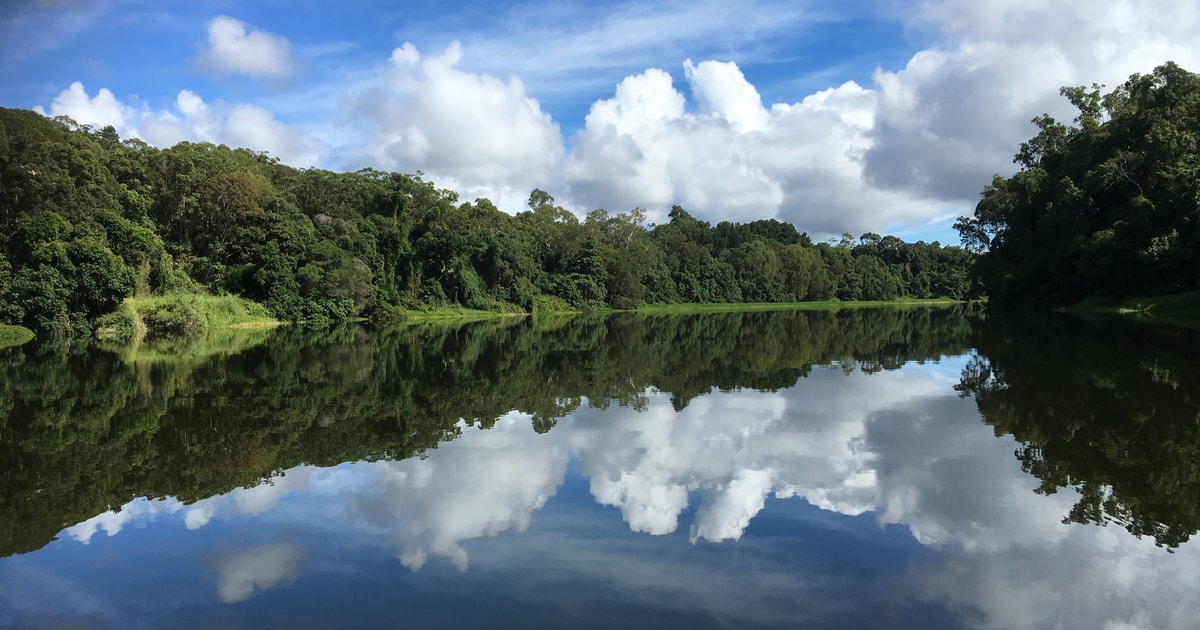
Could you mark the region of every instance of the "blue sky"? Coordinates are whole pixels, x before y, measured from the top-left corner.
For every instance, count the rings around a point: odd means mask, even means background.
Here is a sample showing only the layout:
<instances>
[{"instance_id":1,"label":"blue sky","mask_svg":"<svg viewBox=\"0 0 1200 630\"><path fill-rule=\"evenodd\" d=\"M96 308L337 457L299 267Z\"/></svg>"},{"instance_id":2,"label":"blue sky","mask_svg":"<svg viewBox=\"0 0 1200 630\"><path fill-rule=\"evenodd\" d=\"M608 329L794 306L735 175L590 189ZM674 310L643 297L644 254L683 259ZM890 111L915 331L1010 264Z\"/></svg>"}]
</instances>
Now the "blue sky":
<instances>
[{"instance_id":1,"label":"blue sky","mask_svg":"<svg viewBox=\"0 0 1200 630\"><path fill-rule=\"evenodd\" d=\"M182 140L215 142L267 151L294 166L347 170L369 167L412 173L418 171L467 200L485 195L507 211L519 210L532 187L544 188L571 210L646 208L654 222L676 203L707 220L787 219L816 237L869 231L953 243L952 218L968 213L992 174L1011 174L1014 150L1034 132L1028 120L1044 112L1070 118L1057 88L1095 82L1113 85L1168 60L1200 70L1200 9L1183 0L1163 0L1147 7L1120 0L1033 2L1026 0L868 0L852 3L798 0L585 2L395 2L369 1L154 2L139 0L9 0L0 23L0 105L65 115L164 147Z\"/></svg>"}]
</instances>

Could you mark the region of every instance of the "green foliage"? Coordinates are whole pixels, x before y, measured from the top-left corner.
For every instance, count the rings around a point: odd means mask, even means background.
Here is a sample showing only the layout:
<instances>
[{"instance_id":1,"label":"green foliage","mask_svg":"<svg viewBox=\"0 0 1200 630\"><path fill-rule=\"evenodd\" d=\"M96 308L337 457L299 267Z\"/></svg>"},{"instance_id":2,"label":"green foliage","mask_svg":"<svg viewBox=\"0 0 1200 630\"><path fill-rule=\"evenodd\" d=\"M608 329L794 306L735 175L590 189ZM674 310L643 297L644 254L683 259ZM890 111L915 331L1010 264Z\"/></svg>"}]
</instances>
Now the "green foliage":
<instances>
[{"instance_id":1,"label":"green foliage","mask_svg":"<svg viewBox=\"0 0 1200 630\"><path fill-rule=\"evenodd\" d=\"M568 313L577 312L563 299L557 296L541 295L534 298L532 310L531 312L535 317L543 315L552 315L558 313Z\"/></svg>"},{"instance_id":2,"label":"green foliage","mask_svg":"<svg viewBox=\"0 0 1200 630\"><path fill-rule=\"evenodd\" d=\"M116 310L97 319L95 335L98 339L127 342L145 334L145 327L131 303L127 300L120 305Z\"/></svg>"},{"instance_id":3,"label":"green foliage","mask_svg":"<svg viewBox=\"0 0 1200 630\"><path fill-rule=\"evenodd\" d=\"M147 338L170 337L196 337L203 333L205 329L203 318L194 306L185 302L169 302L154 306L140 314L145 327Z\"/></svg>"},{"instance_id":4,"label":"green foliage","mask_svg":"<svg viewBox=\"0 0 1200 630\"><path fill-rule=\"evenodd\" d=\"M352 173L292 169L263 154L206 143L181 143L161 151L134 140L122 142L113 129L90 130L67 119L50 120L28 111L0 110L0 318L58 335L89 331L128 297L148 298L176 292L240 295L265 305L276 319L321 324L445 307L492 311L587 310L684 301L699 303L877 298L964 295L960 281L971 258L886 236L884 249L845 249L834 262L792 225L773 220L708 225L675 205L668 224L647 228L644 209L611 214L596 209L583 222L541 189L530 192L528 210L510 217L484 198L461 204L456 195L418 177L365 169ZM1176 241L1167 235L1146 255L1168 259ZM113 315L101 327L123 336L130 328ZM163 322L185 321L185 312L162 311Z\"/></svg>"},{"instance_id":5,"label":"green foliage","mask_svg":"<svg viewBox=\"0 0 1200 630\"><path fill-rule=\"evenodd\" d=\"M1065 305L1090 297L1122 297L1191 291L1200 288L1200 124L1200 77L1168 62L1148 75L1136 74L1114 91L1102 95L1098 86L1065 88L1061 92L1080 112L1071 126L1044 115L1035 119L1039 134L1022 145L1015 159L1022 169L1010 178L997 177L984 191L973 217L960 218L956 225L967 248L982 252L973 273L995 304Z\"/></svg>"}]
</instances>

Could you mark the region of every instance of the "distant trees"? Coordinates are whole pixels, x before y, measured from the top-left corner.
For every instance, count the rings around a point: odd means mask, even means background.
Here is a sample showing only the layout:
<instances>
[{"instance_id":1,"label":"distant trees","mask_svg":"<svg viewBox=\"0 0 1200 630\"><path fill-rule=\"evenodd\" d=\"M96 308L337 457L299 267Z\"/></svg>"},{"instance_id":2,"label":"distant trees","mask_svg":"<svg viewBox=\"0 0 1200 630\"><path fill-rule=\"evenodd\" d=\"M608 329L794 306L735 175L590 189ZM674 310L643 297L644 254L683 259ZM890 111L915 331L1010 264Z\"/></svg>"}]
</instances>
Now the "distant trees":
<instances>
[{"instance_id":1,"label":"distant trees","mask_svg":"<svg viewBox=\"0 0 1200 630\"><path fill-rule=\"evenodd\" d=\"M281 320L340 321L357 317L386 317L404 310L456 304L477 309L530 311L536 308L630 308L647 303L888 299L900 296L961 298L967 295L966 269L973 257L962 249L865 234L861 243L815 244L792 225L774 220L709 225L676 205L663 225L647 225L644 209L616 213L596 209L581 220L540 189L531 191L527 210L510 217L484 198L469 203L419 177L366 169L352 173L293 169L264 154L205 143L181 143L161 151L138 141L122 141L111 127L97 131L64 118L51 120L26 110L0 110L0 321L45 330L86 332L94 318L112 310L126 297L174 290L228 292L259 301Z\"/></svg>"},{"instance_id":2,"label":"distant trees","mask_svg":"<svg viewBox=\"0 0 1200 630\"><path fill-rule=\"evenodd\" d=\"M1009 178L997 177L985 189L973 216L961 218L956 225L966 247L981 252L974 273L994 303L1067 304L1092 296L1122 297L1190 291L1200 288L1200 77L1168 62L1147 75L1136 74L1114 91L1102 95L1100 86L1063 88L1062 93L1079 111L1072 125L1063 124L1046 115L1034 119L1039 133L1022 145L1014 160L1021 170Z\"/></svg>"}]
</instances>

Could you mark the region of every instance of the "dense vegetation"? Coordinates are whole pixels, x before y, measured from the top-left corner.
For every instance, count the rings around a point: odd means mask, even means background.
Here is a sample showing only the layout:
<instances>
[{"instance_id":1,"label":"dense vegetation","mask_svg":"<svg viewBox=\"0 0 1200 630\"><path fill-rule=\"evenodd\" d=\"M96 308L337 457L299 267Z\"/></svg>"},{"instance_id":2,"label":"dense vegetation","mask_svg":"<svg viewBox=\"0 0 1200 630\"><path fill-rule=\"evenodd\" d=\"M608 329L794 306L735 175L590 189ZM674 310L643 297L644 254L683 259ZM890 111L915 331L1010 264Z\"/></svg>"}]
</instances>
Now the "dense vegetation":
<instances>
[{"instance_id":1,"label":"dense vegetation","mask_svg":"<svg viewBox=\"0 0 1200 630\"><path fill-rule=\"evenodd\" d=\"M417 454L459 434L462 420L486 428L513 409L531 413L533 427L541 433L581 406L645 408L648 388L669 393L677 410L714 388L775 390L793 385L816 365L837 362L845 371L877 372L965 351L969 326L957 308L742 313L680 317L621 314L605 318L500 318L469 324L408 326L372 334L353 326L321 330L293 327L232 336L227 344L171 354L167 348L125 356L99 351L62 354L26 346L0 352L0 556L38 549L65 528L139 497L175 497L187 503L260 482L275 472L304 463L324 466L364 459L399 459Z\"/></svg>"},{"instance_id":2,"label":"dense vegetation","mask_svg":"<svg viewBox=\"0 0 1200 630\"><path fill-rule=\"evenodd\" d=\"M889 299L901 296L964 298L968 292L967 268L973 256L963 249L870 234L817 245L791 225L773 220L709 225L676 206L667 224L647 226L641 209L613 214L597 209L580 220L539 189L531 193L527 210L511 217L485 199L464 203L420 177L366 170L350 173L293 169L264 154L208 144L182 143L162 151L135 140L121 140L110 126L97 131L64 118L51 120L29 111L0 109L0 322L46 331L90 331L97 317L114 311L125 297L159 295L173 291L227 293L259 301L279 320L341 320L358 317L384 318L409 310L458 305L481 310L557 310L608 306L626 308L646 303Z\"/></svg>"},{"instance_id":3,"label":"dense vegetation","mask_svg":"<svg viewBox=\"0 0 1200 630\"><path fill-rule=\"evenodd\" d=\"M973 217L960 219L956 225L969 248L982 252L973 271L993 303L1061 306L1092 297L1116 298L1189 292L1200 289L1200 77L1168 62L1148 75L1136 74L1112 92L1102 95L1099 86L1064 88L1061 93L1079 110L1073 125L1065 125L1046 115L1034 119L1040 132L1022 146L1015 159L1022 169L1010 178L997 177L984 191Z\"/></svg>"}]
</instances>

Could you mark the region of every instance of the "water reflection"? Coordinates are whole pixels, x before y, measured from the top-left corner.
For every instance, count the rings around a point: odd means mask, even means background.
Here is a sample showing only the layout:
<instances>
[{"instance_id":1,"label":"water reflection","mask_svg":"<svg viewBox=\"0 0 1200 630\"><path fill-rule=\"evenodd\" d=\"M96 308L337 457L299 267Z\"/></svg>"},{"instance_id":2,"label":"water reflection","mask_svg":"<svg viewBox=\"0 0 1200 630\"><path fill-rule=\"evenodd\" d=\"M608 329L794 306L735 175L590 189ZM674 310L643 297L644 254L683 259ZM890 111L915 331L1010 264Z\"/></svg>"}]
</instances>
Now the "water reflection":
<instances>
[{"instance_id":1,"label":"water reflection","mask_svg":"<svg viewBox=\"0 0 1200 630\"><path fill-rule=\"evenodd\" d=\"M1161 326L1132 326L1122 321L1081 322L1073 318L1060 317L1035 320L994 320L980 326L975 336L979 350L964 371L959 390L975 399L985 421L999 432L1013 435L1022 443L1016 453L1024 470L1041 480L1038 492L1051 495L1063 488L1074 488L1078 495L1063 522L1104 524L1115 521L1137 536L1152 536L1161 546L1176 547L1200 529L1200 371L1200 333L1192 329Z\"/></svg>"},{"instance_id":2,"label":"water reflection","mask_svg":"<svg viewBox=\"0 0 1200 630\"><path fill-rule=\"evenodd\" d=\"M876 322L790 313L736 320L611 320L540 330L528 324L356 336L263 347L206 368L112 367L176 392L158 408L144 400L122 409L163 409L139 436L114 412L106 438L126 436L168 462L169 473L142 472L111 488L141 496L167 496L154 482L192 488L234 483L203 497L140 498L67 527L57 544L0 562L0 608L23 620L96 615L106 625L161 622L187 606L215 622L387 625L383 610L404 609L418 625L463 625L694 627L1189 627L1199 611L1189 594L1200 581L1200 552L1186 544L1171 554L1120 529L1064 523L1080 498L1072 493L1045 494L1045 481L1022 455L1030 450L1030 426L1053 437L1065 413L1040 413L1019 396L1028 383L1009 346L966 353L968 326L959 314L889 313ZM130 592L99 585L160 540L175 546L172 560L142 567L148 576L175 575L190 588L139 582L139 601L163 595L161 607L113 613L111 602L127 603ZM8 446L26 466L90 444L111 448L100 438L49 448L32 439ZM79 606L60 616L34 593L43 589ZM1186 409L1190 385L1174 380L1180 399L1160 400L1153 409ZM1011 437L992 414L1006 409L1027 423ZM4 490L10 505L48 505L9 486ZM471 604L436 606L448 592L471 593ZM210 412L196 403L213 394L227 397ZM55 489L55 471L41 469L42 488ZM45 423L18 424L9 424L38 437ZM1155 377L1178 369L1166 353ZM267 473L249 483L238 466ZM1155 352L1151 331L1138 345ZM1088 482L1070 467L1069 484ZM31 474L11 466L6 480ZM323 617L334 601L343 617ZM341 364L318 360L337 350ZM1137 505L1122 486L1122 504ZM733 344L707 335L734 335Z\"/></svg>"}]
</instances>

